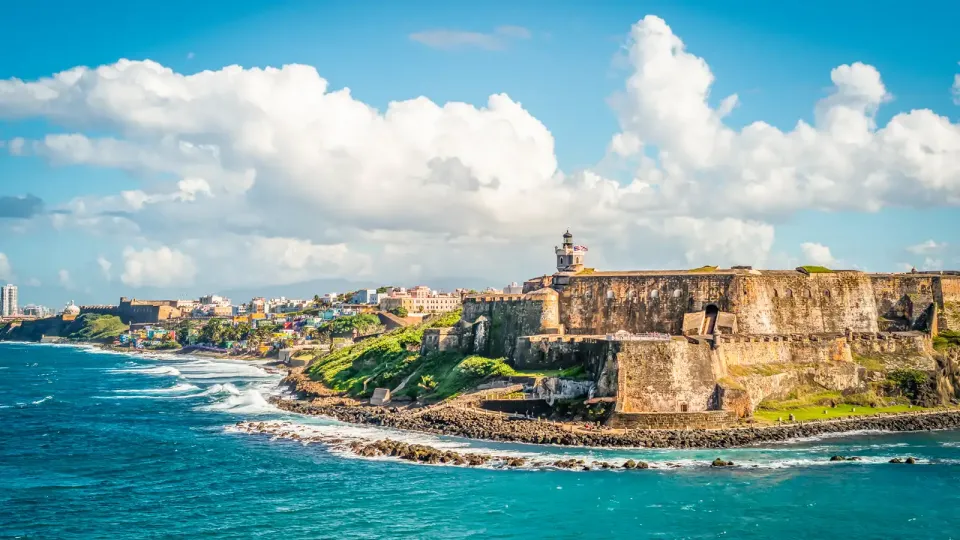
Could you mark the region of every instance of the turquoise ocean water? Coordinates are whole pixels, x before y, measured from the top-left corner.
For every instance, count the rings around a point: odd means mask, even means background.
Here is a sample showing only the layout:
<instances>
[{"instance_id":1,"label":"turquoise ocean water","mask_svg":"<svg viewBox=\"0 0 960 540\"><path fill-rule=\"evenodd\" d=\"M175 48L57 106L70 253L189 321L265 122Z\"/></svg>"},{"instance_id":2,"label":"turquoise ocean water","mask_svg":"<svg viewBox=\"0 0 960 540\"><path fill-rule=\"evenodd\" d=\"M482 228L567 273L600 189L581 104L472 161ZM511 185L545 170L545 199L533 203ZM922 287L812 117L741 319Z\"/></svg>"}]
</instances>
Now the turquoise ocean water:
<instances>
[{"instance_id":1,"label":"turquoise ocean water","mask_svg":"<svg viewBox=\"0 0 960 540\"><path fill-rule=\"evenodd\" d=\"M745 449L714 451L591 450L485 443L394 432L284 414L265 401L280 377L248 363L170 356L153 358L112 354L76 347L0 344L0 537L47 538L148 538L181 537L238 538L612 538L960 538L960 432L856 435ZM682 468L639 471L484 470L361 459L323 447L232 432L235 421L286 419L319 432L350 438L401 438L447 447L470 445L475 451L609 459L642 459L657 465L680 463ZM704 466L716 456L743 464L729 471ZM891 457L911 455L922 461L916 466L886 464ZM828 463L832 454L865 456L860 463Z\"/></svg>"}]
</instances>

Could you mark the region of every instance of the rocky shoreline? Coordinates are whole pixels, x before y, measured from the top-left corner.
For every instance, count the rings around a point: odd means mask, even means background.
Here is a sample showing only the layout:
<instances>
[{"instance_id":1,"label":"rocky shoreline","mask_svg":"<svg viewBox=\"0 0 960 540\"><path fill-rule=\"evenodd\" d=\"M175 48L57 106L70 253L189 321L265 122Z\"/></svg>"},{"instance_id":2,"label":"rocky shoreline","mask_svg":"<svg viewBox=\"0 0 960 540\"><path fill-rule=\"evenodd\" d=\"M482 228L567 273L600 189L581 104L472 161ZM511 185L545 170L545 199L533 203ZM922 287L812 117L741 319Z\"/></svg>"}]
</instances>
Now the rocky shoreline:
<instances>
[{"instance_id":1,"label":"rocky shoreline","mask_svg":"<svg viewBox=\"0 0 960 540\"><path fill-rule=\"evenodd\" d=\"M286 421L240 421L231 430L235 432L269 436L273 439L284 439L307 445L315 443L321 444L335 451L348 452L363 458L389 458L423 464L468 467L483 467L497 469L542 469L547 468L583 471L600 470L636 470L681 468L681 464L670 462L652 463L631 459L620 462L574 458L557 459L528 455L501 455L480 449L470 452L460 452L421 444L398 441L387 438L372 440L342 435L333 435ZM719 458L702 462L698 465L720 468L737 467L736 463ZM861 461L861 457L833 455L825 462ZM917 464L916 458L908 457L888 460L893 464Z\"/></svg>"},{"instance_id":2,"label":"rocky shoreline","mask_svg":"<svg viewBox=\"0 0 960 540\"><path fill-rule=\"evenodd\" d=\"M773 443L832 434L841 434L860 431L877 431L900 432L960 429L960 410L928 411L765 426L748 426L710 430L578 430L567 424L516 418L466 407L447 405L418 408L400 408L371 406L356 400L328 395L308 401L297 399L274 399L275 406L293 413L329 417L343 422L379 426L411 431L492 441L590 447L685 448L732 448L764 443ZM295 376L284 380L298 394L304 394L304 385L314 385Z\"/></svg>"}]
</instances>

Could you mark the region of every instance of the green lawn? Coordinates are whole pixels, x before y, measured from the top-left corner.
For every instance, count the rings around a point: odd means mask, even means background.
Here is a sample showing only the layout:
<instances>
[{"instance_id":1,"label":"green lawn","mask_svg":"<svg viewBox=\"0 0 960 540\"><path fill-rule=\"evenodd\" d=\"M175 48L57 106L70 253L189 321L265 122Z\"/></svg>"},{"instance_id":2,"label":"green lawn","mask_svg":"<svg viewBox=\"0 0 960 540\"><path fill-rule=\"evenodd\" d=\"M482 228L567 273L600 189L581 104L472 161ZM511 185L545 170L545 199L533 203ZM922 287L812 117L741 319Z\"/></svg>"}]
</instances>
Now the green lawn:
<instances>
[{"instance_id":1,"label":"green lawn","mask_svg":"<svg viewBox=\"0 0 960 540\"><path fill-rule=\"evenodd\" d=\"M835 407L813 405L795 408L771 409L758 408L754 413L754 417L761 421L775 423L778 417L782 417L784 421L788 421L789 415L793 413L798 421L833 419L856 416L869 415L877 413L896 413L929 410L915 405L911 408L907 405L898 405L883 407L855 406L847 404L842 404Z\"/></svg>"}]
</instances>

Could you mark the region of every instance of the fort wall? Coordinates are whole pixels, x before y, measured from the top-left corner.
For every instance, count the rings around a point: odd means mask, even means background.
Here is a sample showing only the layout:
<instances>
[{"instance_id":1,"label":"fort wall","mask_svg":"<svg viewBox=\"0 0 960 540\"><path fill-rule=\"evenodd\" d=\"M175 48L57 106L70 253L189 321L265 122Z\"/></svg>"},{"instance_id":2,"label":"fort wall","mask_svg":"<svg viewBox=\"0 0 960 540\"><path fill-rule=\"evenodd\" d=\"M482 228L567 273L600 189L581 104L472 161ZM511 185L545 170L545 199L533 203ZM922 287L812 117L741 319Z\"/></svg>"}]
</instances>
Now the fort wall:
<instances>
[{"instance_id":1,"label":"fort wall","mask_svg":"<svg viewBox=\"0 0 960 540\"><path fill-rule=\"evenodd\" d=\"M843 272L806 274L792 271L782 272L768 272L761 275L739 275L734 279L728 292L729 296L730 311L736 314L740 332L749 334L810 333L843 332L847 329L862 332L875 332L879 330L876 304L869 276L859 272Z\"/></svg>"},{"instance_id":2,"label":"fort wall","mask_svg":"<svg viewBox=\"0 0 960 540\"><path fill-rule=\"evenodd\" d=\"M544 303L542 299L524 298L524 295L491 295L466 298L463 304L462 321L470 324L477 323L482 318L486 318L486 325L480 327L488 334L482 337L480 345L472 347L472 352L493 358L500 357L513 358L518 338L526 336L539 334L543 323L544 315Z\"/></svg>"},{"instance_id":3,"label":"fort wall","mask_svg":"<svg viewBox=\"0 0 960 540\"><path fill-rule=\"evenodd\" d=\"M717 379L717 367L711 354L711 347L705 343L696 344L681 340L664 341L629 341L617 342L616 352L617 372L617 399L615 411L619 413L646 412L693 412L711 410Z\"/></svg>"},{"instance_id":4,"label":"fort wall","mask_svg":"<svg viewBox=\"0 0 960 540\"><path fill-rule=\"evenodd\" d=\"M743 366L748 367L766 364L780 364L801 363L805 364L829 362L852 362L851 352L843 335L826 334L797 336L789 335L721 336L716 344L715 352L721 364L721 369L728 372L732 366Z\"/></svg>"},{"instance_id":5,"label":"fort wall","mask_svg":"<svg viewBox=\"0 0 960 540\"><path fill-rule=\"evenodd\" d=\"M719 311L736 315L739 332L751 334L826 333L930 330L935 305L939 330L960 329L960 276L927 274L869 274L852 271L807 274L795 271L766 271L754 273L739 271L735 272L673 273L598 273L566 276L559 298L559 321L568 334L596 335L624 330L632 333L661 332L677 335L683 333L683 316L714 304Z\"/></svg>"},{"instance_id":6,"label":"fort wall","mask_svg":"<svg viewBox=\"0 0 960 540\"><path fill-rule=\"evenodd\" d=\"M939 330L960 331L960 276L942 276L938 281L935 290L938 296L938 326Z\"/></svg>"},{"instance_id":7,"label":"fort wall","mask_svg":"<svg viewBox=\"0 0 960 540\"><path fill-rule=\"evenodd\" d=\"M682 333L683 314L703 310L707 304L716 304L721 311L729 311L726 294L736 275L706 273L700 274L643 275L572 275L560 295L560 321L568 334L605 334L623 330L633 333L660 332L677 335Z\"/></svg>"}]
</instances>

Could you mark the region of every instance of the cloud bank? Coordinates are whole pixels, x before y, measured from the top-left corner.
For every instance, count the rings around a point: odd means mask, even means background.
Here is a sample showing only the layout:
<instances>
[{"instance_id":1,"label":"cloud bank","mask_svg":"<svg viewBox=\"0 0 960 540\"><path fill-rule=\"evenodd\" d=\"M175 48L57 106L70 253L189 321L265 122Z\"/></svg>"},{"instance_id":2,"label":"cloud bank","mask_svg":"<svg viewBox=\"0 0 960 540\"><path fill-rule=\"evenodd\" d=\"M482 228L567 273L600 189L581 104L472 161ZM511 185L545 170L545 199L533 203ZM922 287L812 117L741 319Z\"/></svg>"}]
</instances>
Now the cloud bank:
<instances>
[{"instance_id":1,"label":"cloud bank","mask_svg":"<svg viewBox=\"0 0 960 540\"><path fill-rule=\"evenodd\" d=\"M815 123L800 121L788 132L758 121L736 130L724 122L741 98L732 94L712 108L708 100L715 77L704 59L690 52L662 19L648 15L632 27L627 44L631 73L613 101L620 128L608 144L612 155L634 165L628 181L608 179L592 170L560 171L550 130L508 95L495 93L483 106L454 102L439 105L423 97L390 103L382 112L354 98L348 89L331 89L315 68L299 64L264 69L233 66L186 75L152 61L123 60L96 68L78 67L36 81L0 80L0 119L40 118L63 129L40 138L8 140L9 152L57 163L117 169L154 179L150 187L105 196L79 197L45 217L57 225L113 235L124 245L122 282L131 287L187 283L209 286L267 285L321 277L359 277L397 282L428 276L488 276L504 282L551 270L553 244L567 226L591 244L595 265L617 268L698 266L704 264L767 264L778 222L803 209L876 211L889 206L923 207L960 205L960 126L929 110L901 112L879 127L875 115L892 97L876 68L856 62L833 69L829 93L813 106ZM423 43L492 47L487 35L422 37ZM827 247L814 244L802 248L808 259L834 260ZM522 31L500 29L495 38L523 39Z\"/></svg>"}]
</instances>

